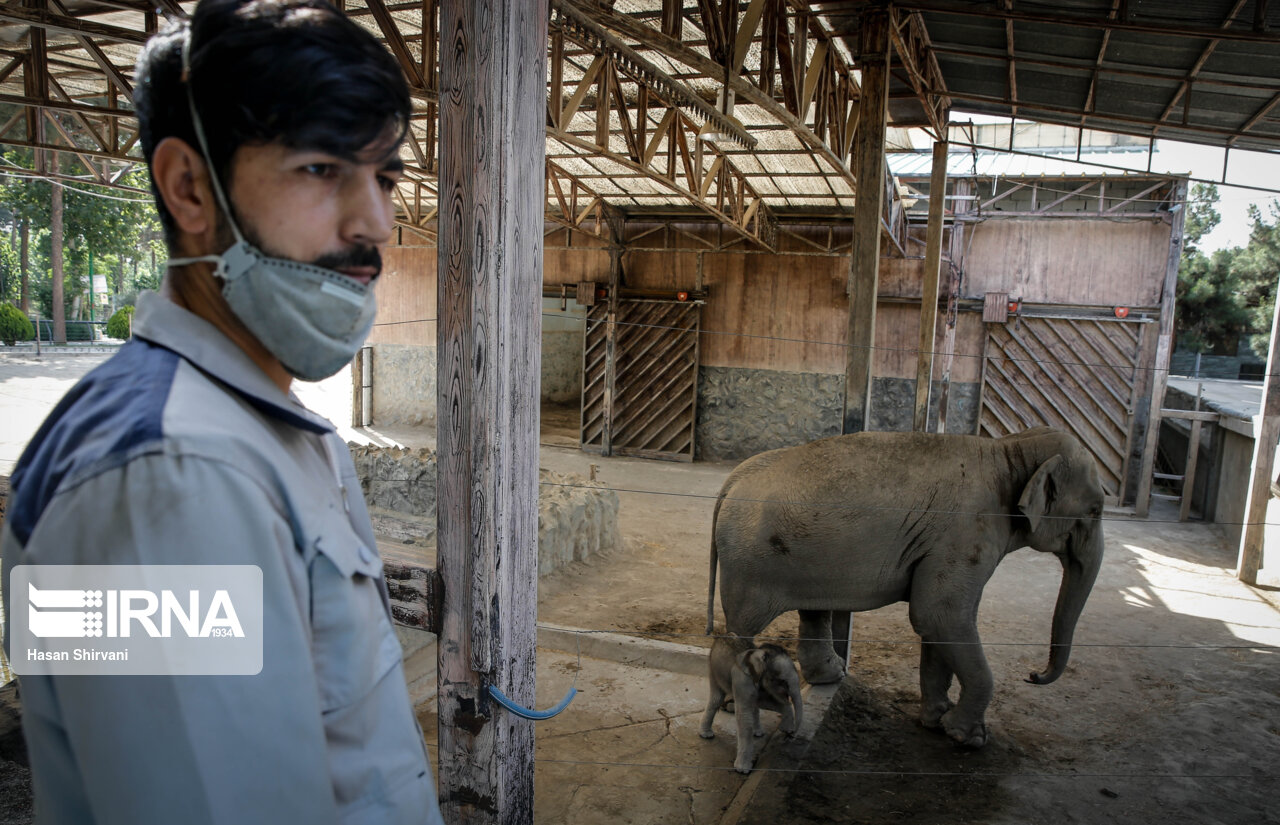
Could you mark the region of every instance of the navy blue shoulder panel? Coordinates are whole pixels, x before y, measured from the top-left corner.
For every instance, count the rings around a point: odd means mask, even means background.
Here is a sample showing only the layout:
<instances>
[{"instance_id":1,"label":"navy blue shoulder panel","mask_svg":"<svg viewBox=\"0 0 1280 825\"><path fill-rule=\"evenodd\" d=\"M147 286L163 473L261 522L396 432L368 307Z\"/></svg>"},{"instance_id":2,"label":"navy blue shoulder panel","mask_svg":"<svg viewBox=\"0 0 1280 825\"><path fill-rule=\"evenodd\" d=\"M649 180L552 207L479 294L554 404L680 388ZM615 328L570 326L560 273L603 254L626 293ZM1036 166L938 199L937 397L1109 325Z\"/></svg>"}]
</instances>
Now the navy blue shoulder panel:
<instances>
[{"instance_id":1,"label":"navy blue shoulder panel","mask_svg":"<svg viewBox=\"0 0 1280 825\"><path fill-rule=\"evenodd\" d=\"M163 414L180 357L168 350L135 338L122 346L117 354L82 378L58 403L24 451L11 477L11 495L7 516L17 539L25 545L49 502L65 481L118 458L122 459L148 443L158 443L162 437Z\"/></svg>"}]
</instances>

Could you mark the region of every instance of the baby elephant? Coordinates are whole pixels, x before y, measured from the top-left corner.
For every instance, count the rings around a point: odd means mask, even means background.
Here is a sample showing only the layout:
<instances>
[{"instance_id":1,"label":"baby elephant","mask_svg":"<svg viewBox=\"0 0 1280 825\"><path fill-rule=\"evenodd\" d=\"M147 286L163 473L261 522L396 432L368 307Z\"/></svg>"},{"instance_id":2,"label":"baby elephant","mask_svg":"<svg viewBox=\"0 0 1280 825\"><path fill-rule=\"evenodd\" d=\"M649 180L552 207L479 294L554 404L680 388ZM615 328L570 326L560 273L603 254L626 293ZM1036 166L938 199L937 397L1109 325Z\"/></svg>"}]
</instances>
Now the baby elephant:
<instances>
[{"instance_id":1,"label":"baby elephant","mask_svg":"<svg viewBox=\"0 0 1280 825\"><path fill-rule=\"evenodd\" d=\"M710 696L700 731L702 738L713 738L712 724L718 710L730 699L734 702L734 709L737 719L737 751L734 767L740 773L750 773L754 762L754 738L764 735L758 715L761 708L782 714L780 730L789 735L794 733L802 723L803 706L797 669L786 651L776 645L768 644L756 647L750 639L734 636L716 638L709 657Z\"/></svg>"}]
</instances>

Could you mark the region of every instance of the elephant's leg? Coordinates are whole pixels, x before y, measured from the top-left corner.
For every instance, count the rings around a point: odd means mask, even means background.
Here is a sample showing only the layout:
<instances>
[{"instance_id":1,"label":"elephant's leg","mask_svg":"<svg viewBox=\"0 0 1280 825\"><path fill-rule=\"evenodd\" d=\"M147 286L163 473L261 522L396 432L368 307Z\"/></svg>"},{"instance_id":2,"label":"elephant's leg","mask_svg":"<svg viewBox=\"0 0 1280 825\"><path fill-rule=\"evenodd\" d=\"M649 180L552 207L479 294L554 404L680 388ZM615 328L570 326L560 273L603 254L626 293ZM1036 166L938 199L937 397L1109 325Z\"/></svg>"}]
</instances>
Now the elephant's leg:
<instances>
[{"instance_id":1,"label":"elephant's leg","mask_svg":"<svg viewBox=\"0 0 1280 825\"><path fill-rule=\"evenodd\" d=\"M993 680L976 628L978 601L984 580L967 581L954 575L954 569L945 572L951 575L936 575L947 565L937 564L930 558L919 564L912 583L910 613L911 622L929 653L922 653L922 667L928 657L929 672L921 672L922 691L929 679L928 695L922 695L922 720L926 709L937 710L938 694L946 672L954 673L961 687L958 703L940 716L941 726L951 738L968 747L980 747L986 744L988 736L984 715L993 694Z\"/></svg>"},{"instance_id":2,"label":"elephant's leg","mask_svg":"<svg viewBox=\"0 0 1280 825\"><path fill-rule=\"evenodd\" d=\"M726 694L713 680L711 686L709 699L699 731L700 736L705 739L715 738L715 734L712 727L716 714L725 702Z\"/></svg>"},{"instance_id":3,"label":"elephant's leg","mask_svg":"<svg viewBox=\"0 0 1280 825\"><path fill-rule=\"evenodd\" d=\"M920 680L921 694L920 721L926 728L941 728L941 718L954 706L948 696L953 674L937 646L932 644L922 643L920 661Z\"/></svg>"},{"instance_id":4,"label":"elephant's leg","mask_svg":"<svg viewBox=\"0 0 1280 825\"><path fill-rule=\"evenodd\" d=\"M800 640L797 653L802 673L806 681L812 684L824 684L837 682L844 678L846 667L844 660L837 655L833 645L831 633L832 612L828 611L812 611L800 610Z\"/></svg>"}]
</instances>

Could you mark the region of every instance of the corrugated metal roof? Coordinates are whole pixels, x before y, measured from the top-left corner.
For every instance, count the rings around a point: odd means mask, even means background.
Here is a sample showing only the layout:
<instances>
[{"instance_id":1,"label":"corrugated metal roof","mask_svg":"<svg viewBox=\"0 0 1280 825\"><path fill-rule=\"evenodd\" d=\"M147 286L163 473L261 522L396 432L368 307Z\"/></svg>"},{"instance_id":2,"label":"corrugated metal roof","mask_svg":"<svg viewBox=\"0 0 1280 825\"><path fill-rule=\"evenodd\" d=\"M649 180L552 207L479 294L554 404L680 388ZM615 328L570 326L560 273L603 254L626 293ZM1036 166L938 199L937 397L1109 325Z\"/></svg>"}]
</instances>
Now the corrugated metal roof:
<instances>
[{"instance_id":1,"label":"corrugated metal roof","mask_svg":"<svg viewBox=\"0 0 1280 825\"><path fill-rule=\"evenodd\" d=\"M953 151L948 154L948 177L980 177L984 178L1007 177L1023 178L1044 177L1150 177L1149 173L1140 170L1126 171L1090 165L1086 162L1076 162L1074 152L1059 157L984 151ZM931 152L913 152L909 153L891 153L886 156L890 171L896 176L905 179L929 179L933 163ZM1083 155L1082 160L1094 157L1103 162L1118 166L1118 152L1095 156ZM1145 152L1130 151L1122 154L1140 163L1146 156Z\"/></svg>"}]
</instances>

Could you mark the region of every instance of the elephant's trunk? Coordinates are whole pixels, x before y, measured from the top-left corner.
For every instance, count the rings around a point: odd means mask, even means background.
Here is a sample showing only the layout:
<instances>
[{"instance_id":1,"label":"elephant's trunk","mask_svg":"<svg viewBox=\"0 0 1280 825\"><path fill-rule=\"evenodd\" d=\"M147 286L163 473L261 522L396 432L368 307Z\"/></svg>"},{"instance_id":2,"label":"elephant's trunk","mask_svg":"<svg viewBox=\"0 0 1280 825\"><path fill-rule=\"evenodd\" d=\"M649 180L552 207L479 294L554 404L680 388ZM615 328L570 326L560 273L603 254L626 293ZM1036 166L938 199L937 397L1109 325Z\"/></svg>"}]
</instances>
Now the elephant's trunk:
<instances>
[{"instance_id":1,"label":"elephant's trunk","mask_svg":"<svg viewBox=\"0 0 1280 825\"><path fill-rule=\"evenodd\" d=\"M1096 524L1083 541L1073 542L1071 548L1059 557L1063 566L1063 575L1052 624L1050 653L1048 666L1043 672L1031 674L1027 682L1040 685L1052 683L1062 675L1069 661L1074 630L1099 572L1103 553L1103 540L1101 527Z\"/></svg>"}]
</instances>

